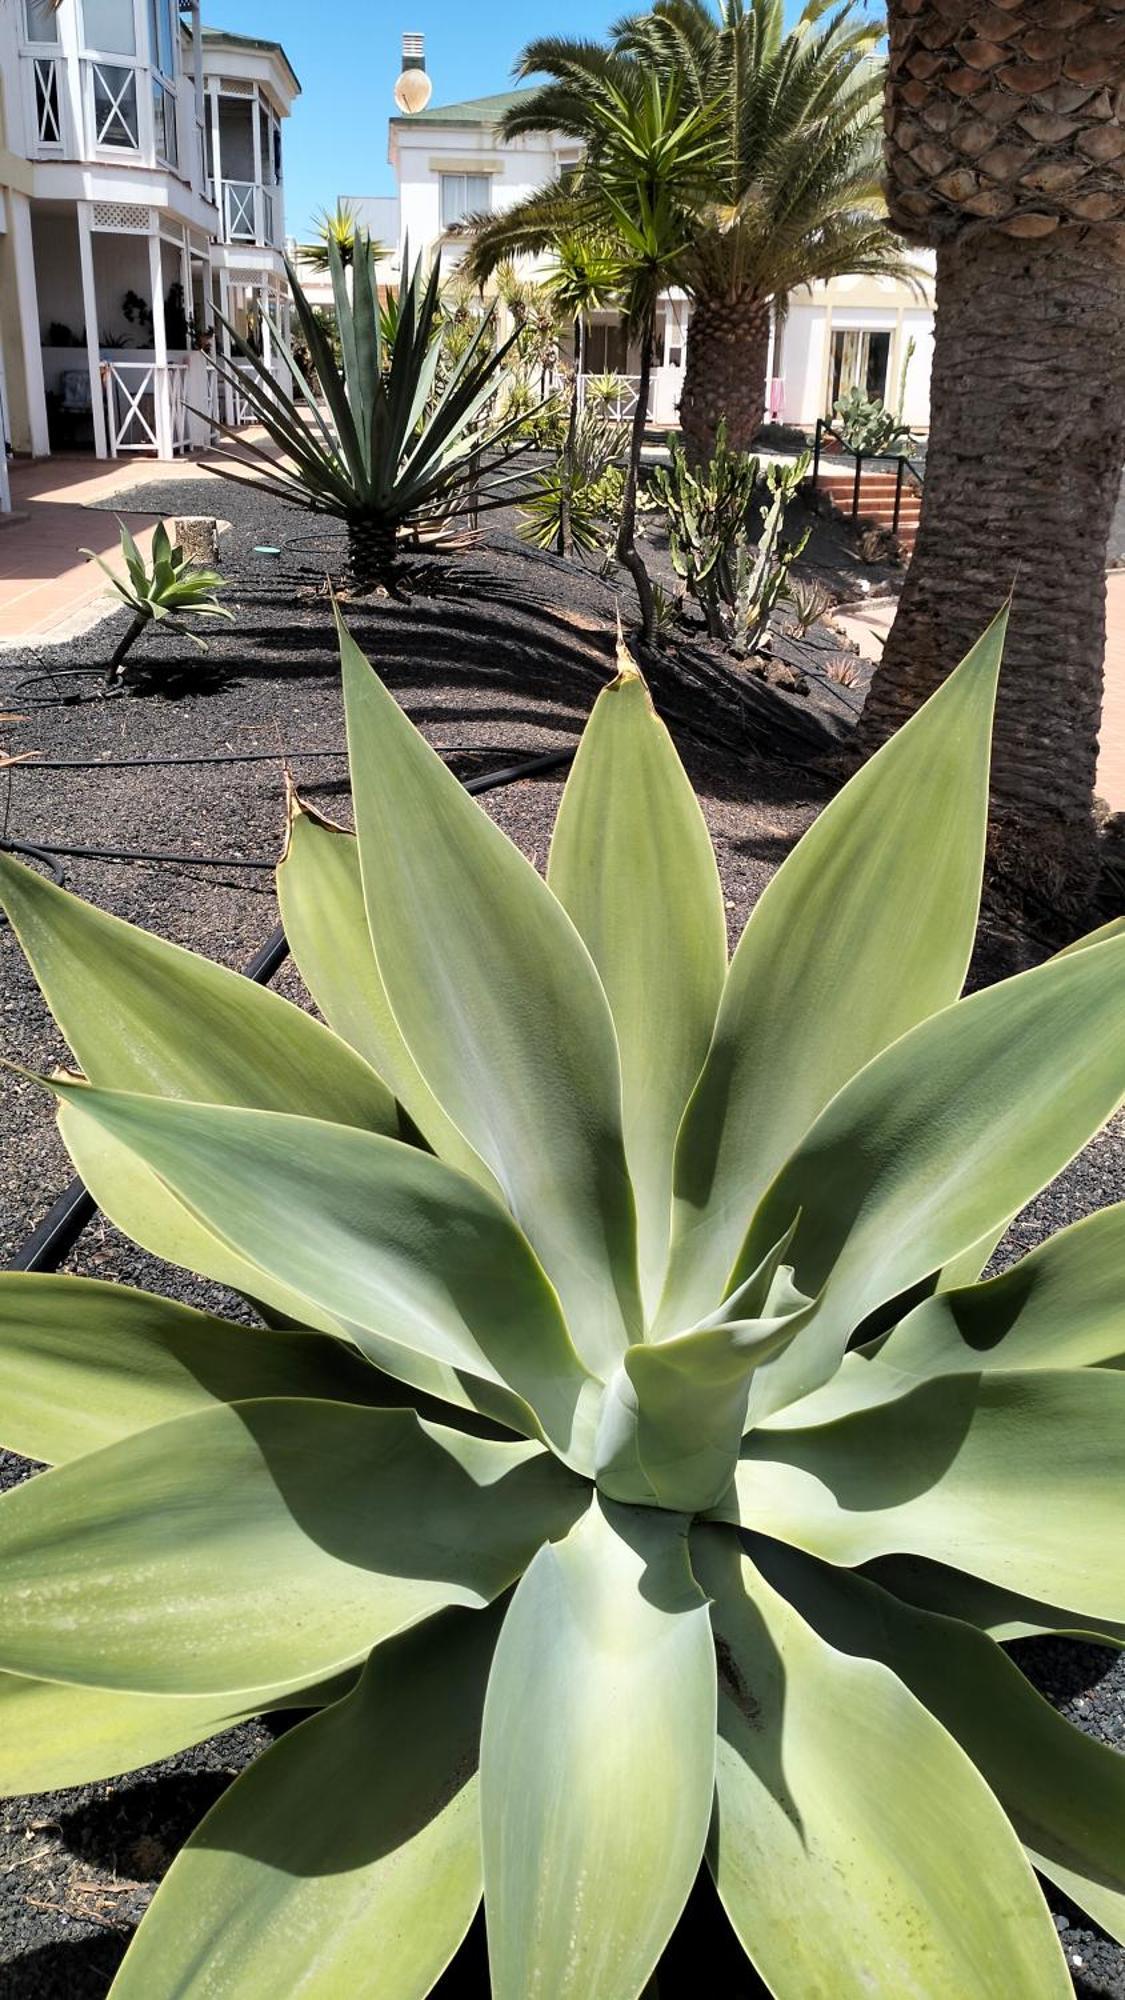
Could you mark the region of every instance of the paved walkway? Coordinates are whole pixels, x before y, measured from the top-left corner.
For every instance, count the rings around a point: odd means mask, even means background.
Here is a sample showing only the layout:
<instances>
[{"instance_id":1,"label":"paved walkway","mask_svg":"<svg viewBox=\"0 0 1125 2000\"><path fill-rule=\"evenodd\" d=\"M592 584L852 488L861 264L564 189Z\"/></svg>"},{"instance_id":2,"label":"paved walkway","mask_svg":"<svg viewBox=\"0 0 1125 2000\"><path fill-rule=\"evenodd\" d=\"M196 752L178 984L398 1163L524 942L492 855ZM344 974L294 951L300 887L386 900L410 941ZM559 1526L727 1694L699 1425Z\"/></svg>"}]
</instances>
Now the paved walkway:
<instances>
[{"instance_id":1,"label":"paved walkway","mask_svg":"<svg viewBox=\"0 0 1125 2000\"><path fill-rule=\"evenodd\" d=\"M1096 791L1114 811L1125 811L1125 571L1114 571L1107 575L1107 623L1104 692ZM836 620L865 658L878 659L895 613L895 599L881 598L856 606Z\"/></svg>"}]
</instances>

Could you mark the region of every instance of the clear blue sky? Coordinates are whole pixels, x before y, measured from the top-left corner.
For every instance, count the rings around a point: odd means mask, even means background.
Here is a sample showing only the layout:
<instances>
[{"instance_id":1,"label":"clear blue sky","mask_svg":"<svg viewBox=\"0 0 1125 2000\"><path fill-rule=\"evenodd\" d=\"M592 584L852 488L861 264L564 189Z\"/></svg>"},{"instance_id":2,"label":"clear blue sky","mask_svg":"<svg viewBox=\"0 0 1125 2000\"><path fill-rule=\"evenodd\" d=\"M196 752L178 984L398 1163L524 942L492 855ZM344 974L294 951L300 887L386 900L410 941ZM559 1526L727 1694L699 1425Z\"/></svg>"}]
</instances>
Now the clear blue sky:
<instances>
[{"instance_id":1,"label":"clear blue sky","mask_svg":"<svg viewBox=\"0 0 1125 2000\"><path fill-rule=\"evenodd\" d=\"M386 160L387 120L395 109L391 92L399 71L402 31L423 32L435 102L449 102L510 88L510 68L524 44L536 35L553 32L601 37L612 20L644 0L512 0L398 0L394 9L365 0L334 0L327 4L300 0L204 0L206 24L281 41L303 89L284 131L287 231L301 238L318 210L333 204L338 193L377 194L394 192L393 176Z\"/></svg>"}]
</instances>

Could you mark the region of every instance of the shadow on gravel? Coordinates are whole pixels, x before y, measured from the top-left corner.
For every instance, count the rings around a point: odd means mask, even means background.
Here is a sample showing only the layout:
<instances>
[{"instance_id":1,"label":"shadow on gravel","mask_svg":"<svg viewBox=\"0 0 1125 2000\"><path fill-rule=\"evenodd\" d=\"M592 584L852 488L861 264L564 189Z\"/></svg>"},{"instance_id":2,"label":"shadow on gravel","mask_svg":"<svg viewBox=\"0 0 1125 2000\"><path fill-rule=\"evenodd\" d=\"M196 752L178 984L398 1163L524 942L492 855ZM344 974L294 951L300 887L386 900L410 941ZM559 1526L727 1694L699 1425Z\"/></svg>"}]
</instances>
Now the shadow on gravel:
<instances>
[{"instance_id":1,"label":"shadow on gravel","mask_svg":"<svg viewBox=\"0 0 1125 2000\"><path fill-rule=\"evenodd\" d=\"M45 1945L0 1966L0 2000L102 2000L130 1941L127 1936L106 1932Z\"/></svg>"}]
</instances>

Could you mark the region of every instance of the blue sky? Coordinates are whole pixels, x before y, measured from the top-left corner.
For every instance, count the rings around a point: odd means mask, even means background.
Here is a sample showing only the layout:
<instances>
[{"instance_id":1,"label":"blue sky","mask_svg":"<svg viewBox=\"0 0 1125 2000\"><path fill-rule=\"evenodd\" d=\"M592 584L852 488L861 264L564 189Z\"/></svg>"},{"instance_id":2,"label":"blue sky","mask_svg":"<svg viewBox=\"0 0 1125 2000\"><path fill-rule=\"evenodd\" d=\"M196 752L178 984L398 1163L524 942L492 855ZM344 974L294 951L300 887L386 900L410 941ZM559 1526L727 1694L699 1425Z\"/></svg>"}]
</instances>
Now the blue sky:
<instances>
[{"instance_id":1,"label":"blue sky","mask_svg":"<svg viewBox=\"0 0 1125 2000\"><path fill-rule=\"evenodd\" d=\"M393 193L393 177L386 161L387 118L394 112L392 90L400 68L400 43L403 30L424 32L435 102L448 102L509 88L511 66L523 45L536 34L551 32L598 36L630 5L628 0L470 0L399 0L394 10L362 0L315 4L298 0L205 0L204 21L233 31L281 40L303 87L285 131L287 230L301 238L319 208L332 205L338 193Z\"/></svg>"}]
</instances>

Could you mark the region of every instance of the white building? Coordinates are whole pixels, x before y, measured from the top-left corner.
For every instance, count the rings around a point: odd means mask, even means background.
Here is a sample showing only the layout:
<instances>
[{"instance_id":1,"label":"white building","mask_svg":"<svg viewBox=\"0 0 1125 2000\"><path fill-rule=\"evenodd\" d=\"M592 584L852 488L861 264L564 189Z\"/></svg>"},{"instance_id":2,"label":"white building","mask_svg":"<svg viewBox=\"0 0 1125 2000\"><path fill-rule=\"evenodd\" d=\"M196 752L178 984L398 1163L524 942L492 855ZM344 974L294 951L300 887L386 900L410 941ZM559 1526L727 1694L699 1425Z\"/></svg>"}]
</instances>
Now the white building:
<instances>
[{"instance_id":1,"label":"white building","mask_svg":"<svg viewBox=\"0 0 1125 2000\"><path fill-rule=\"evenodd\" d=\"M211 424L192 410L215 409L216 382L206 356L215 339L216 306L271 359L262 306L284 317L282 125L300 88L280 45L200 27L198 0L9 0L0 6L0 415L7 444L21 454L91 448L100 458L138 450L166 458L210 439ZM224 392L229 422L244 414Z\"/></svg>"},{"instance_id":2,"label":"white building","mask_svg":"<svg viewBox=\"0 0 1125 2000\"><path fill-rule=\"evenodd\" d=\"M454 226L470 213L503 210L554 179L580 156L580 143L562 134L534 134L503 142L497 134L498 119L526 92L505 92L390 119L388 158L396 176L397 197L340 197L378 240L395 246L395 259L380 268L381 281L397 277L403 249L440 257L444 269L453 270L464 251ZM911 341L905 384L904 419L916 429L927 428L933 320L933 266L928 253L917 252L919 291L893 280L847 277L796 290L774 335L769 414L776 420L808 426L830 412L835 397L857 383L896 406ZM657 324L657 356L649 408L655 424L676 423L691 302L681 293L671 290L662 301ZM640 363L614 312L594 314L587 336L586 372L635 379Z\"/></svg>"}]
</instances>

